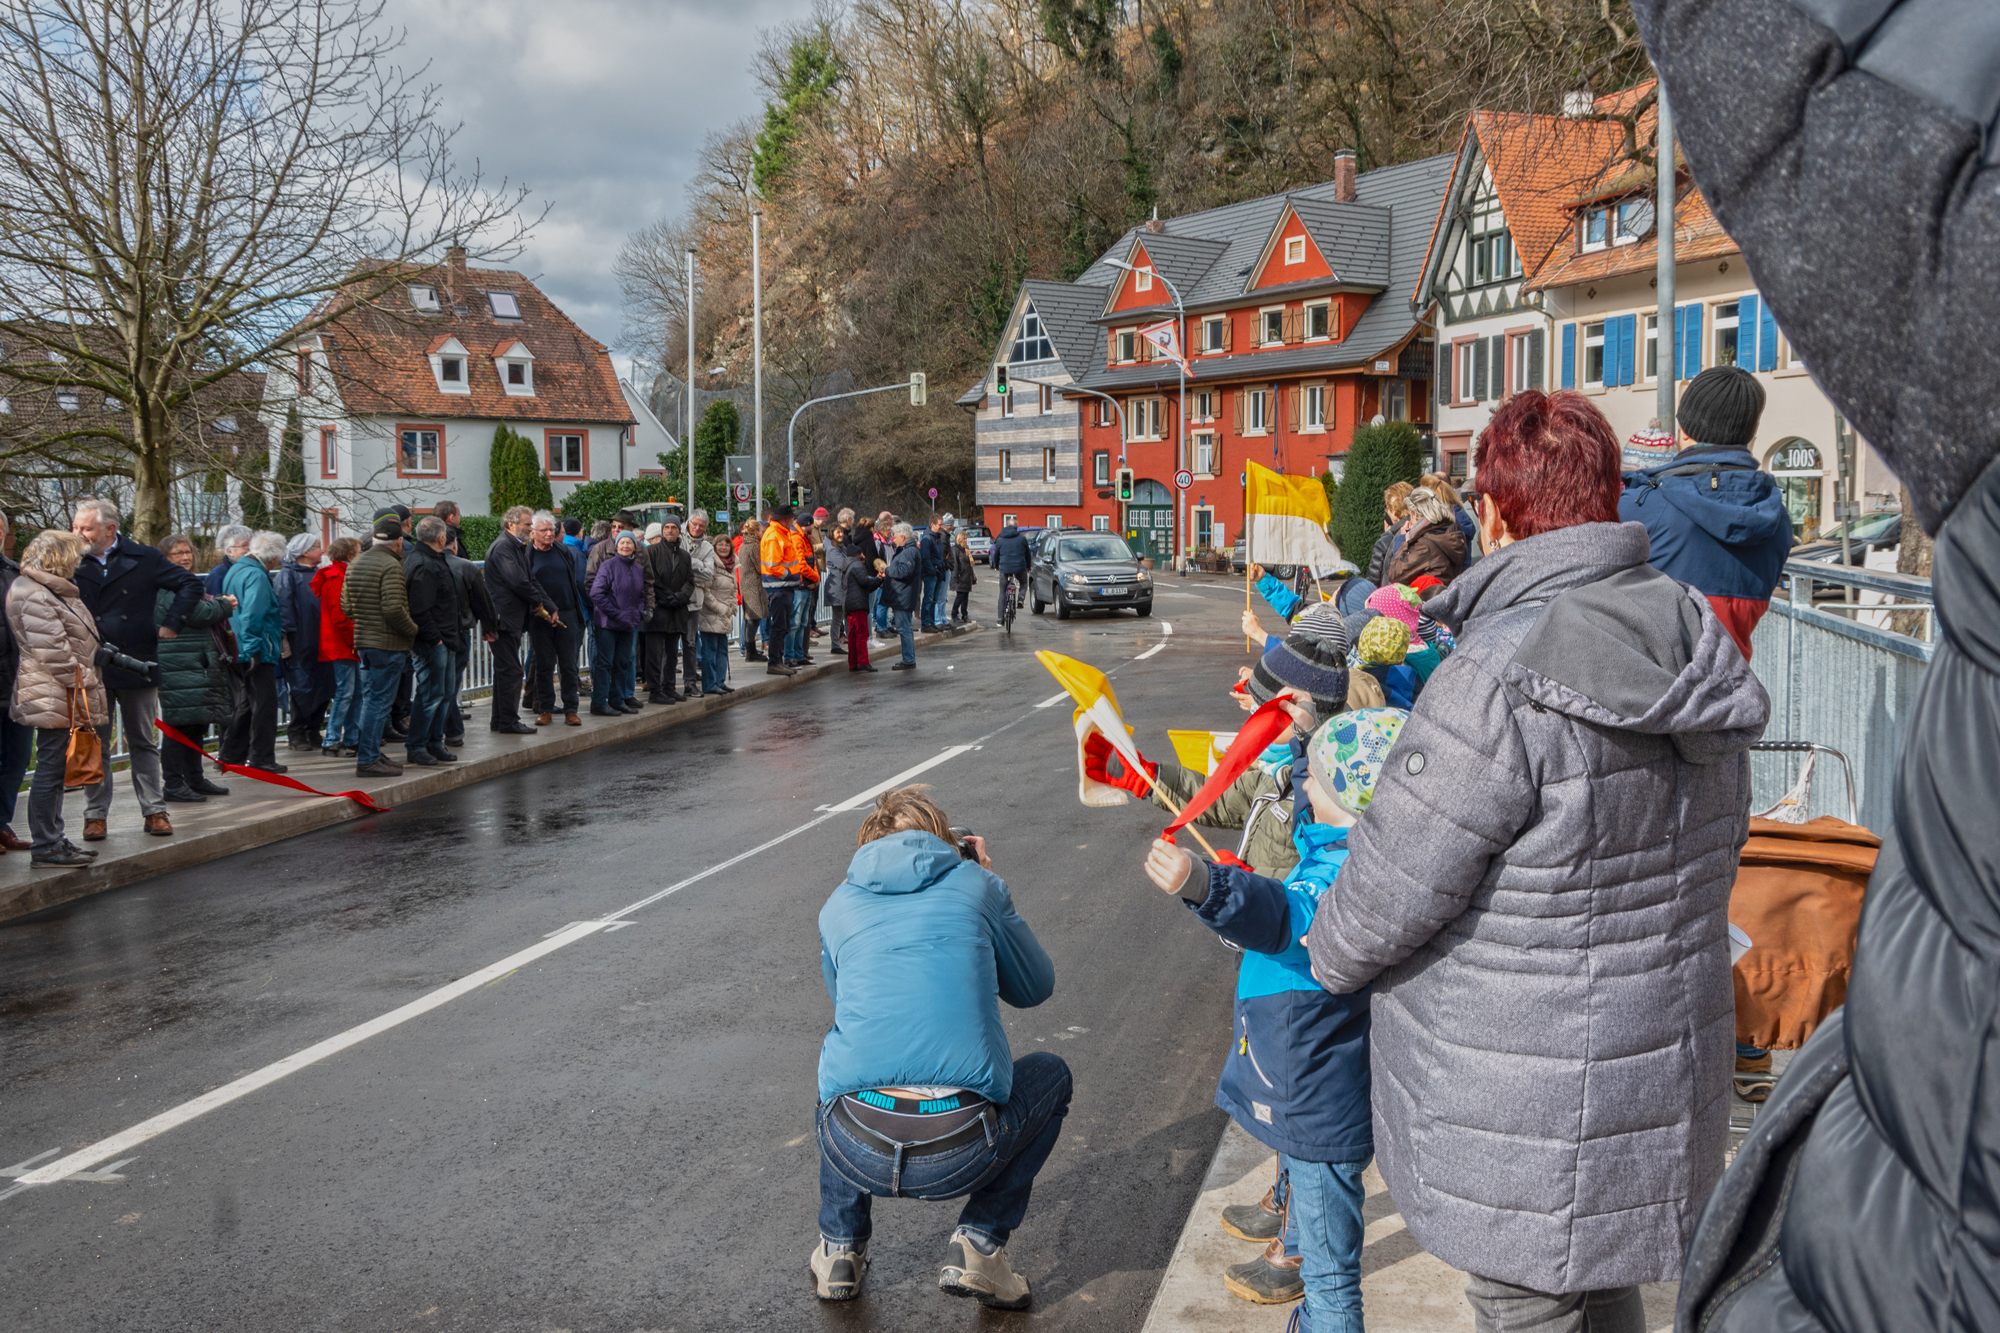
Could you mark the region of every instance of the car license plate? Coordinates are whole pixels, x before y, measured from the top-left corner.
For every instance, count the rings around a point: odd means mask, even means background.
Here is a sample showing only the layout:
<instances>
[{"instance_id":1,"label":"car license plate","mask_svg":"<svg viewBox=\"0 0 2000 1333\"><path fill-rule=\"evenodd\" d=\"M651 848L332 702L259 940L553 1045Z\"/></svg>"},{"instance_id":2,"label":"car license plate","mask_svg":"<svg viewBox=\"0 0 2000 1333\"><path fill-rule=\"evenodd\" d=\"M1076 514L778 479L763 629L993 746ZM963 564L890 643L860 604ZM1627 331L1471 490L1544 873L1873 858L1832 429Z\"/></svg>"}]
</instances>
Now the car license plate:
<instances>
[{"instance_id":1,"label":"car license plate","mask_svg":"<svg viewBox=\"0 0 2000 1333\"><path fill-rule=\"evenodd\" d=\"M1097 590L1098 596L1114 596L1119 594L1122 590L1114 587L1102 587Z\"/></svg>"}]
</instances>

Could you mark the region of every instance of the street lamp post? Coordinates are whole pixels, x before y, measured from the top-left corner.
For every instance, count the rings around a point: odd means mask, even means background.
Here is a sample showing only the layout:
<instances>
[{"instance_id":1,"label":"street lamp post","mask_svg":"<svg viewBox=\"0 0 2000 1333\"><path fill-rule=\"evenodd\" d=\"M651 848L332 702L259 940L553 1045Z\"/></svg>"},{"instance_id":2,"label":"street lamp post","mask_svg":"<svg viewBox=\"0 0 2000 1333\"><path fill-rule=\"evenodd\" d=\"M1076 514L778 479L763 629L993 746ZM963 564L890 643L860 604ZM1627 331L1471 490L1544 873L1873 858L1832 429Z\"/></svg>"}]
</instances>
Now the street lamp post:
<instances>
[{"instance_id":1,"label":"street lamp post","mask_svg":"<svg viewBox=\"0 0 2000 1333\"><path fill-rule=\"evenodd\" d=\"M751 207L753 302L753 397L754 443L752 517L759 518L763 501L762 478L763 448L763 415L761 345L761 264L760 241L761 207L753 202Z\"/></svg>"},{"instance_id":2,"label":"street lamp post","mask_svg":"<svg viewBox=\"0 0 2000 1333\"><path fill-rule=\"evenodd\" d=\"M1676 438L1676 398L1674 377L1678 372L1678 339L1669 351L1674 326L1675 292L1675 211L1674 123L1664 86L1658 89L1656 146L1657 192L1655 228L1657 240L1656 278L1658 295L1656 340L1657 414L1661 428L1671 440Z\"/></svg>"},{"instance_id":3,"label":"street lamp post","mask_svg":"<svg viewBox=\"0 0 2000 1333\"><path fill-rule=\"evenodd\" d=\"M684 439L688 469L687 500L683 512L691 512L695 505L695 462L693 437L695 429L695 343L694 320L695 296L695 249L691 244L686 251L686 308L685 313L687 348L686 407L686 432Z\"/></svg>"},{"instance_id":4,"label":"street lamp post","mask_svg":"<svg viewBox=\"0 0 2000 1333\"><path fill-rule=\"evenodd\" d=\"M1186 406L1187 347L1184 304L1177 287L1156 268L1147 271L1166 285L1172 296L1177 318L1179 355L1176 359L1179 373L1179 407L1177 429L1177 472L1188 468ZM1176 550L1175 565L1184 578L1187 574L1184 553L1187 540L1186 492L1176 485ZM1134 265L1115 259L1107 260L1112 266L1134 273L1142 271Z\"/></svg>"},{"instance_id":5,"label":"street lamp post","mask_svg":"<svg viewBox=\"0 0 2000 1333\"><path fill-rule=\"evenodd\" d=\"M789 486L795 472L794 432L797 422L808 408L833 401L901 390L915 390L915 379L882 386L813 398L801 404L791 416L787 431L787 481Z\"/></svg>"},{"instance_id":6,"label":"street lamp post","mask_svg":"<svg viewBox=\"0 0 2000 1333\"><path fill-rule=\"evenodd\" d=\"M1072 384L1057 384L1053 382L1012 375L1009 384L1026 384L1052 387L1067 396L1071 394L1087 395L1104 400L1110 404L1118 420L1120 443L1119 465L1122 470L1129 465L1126 450L1126 420L1121 403L1110 394ZM1127 530L1123 521L1125 517L1121 512L1119 528L1121 532ZM1081 473L1082 459L1079 455L1079 473Z\"/></svg>"}]
</instances>

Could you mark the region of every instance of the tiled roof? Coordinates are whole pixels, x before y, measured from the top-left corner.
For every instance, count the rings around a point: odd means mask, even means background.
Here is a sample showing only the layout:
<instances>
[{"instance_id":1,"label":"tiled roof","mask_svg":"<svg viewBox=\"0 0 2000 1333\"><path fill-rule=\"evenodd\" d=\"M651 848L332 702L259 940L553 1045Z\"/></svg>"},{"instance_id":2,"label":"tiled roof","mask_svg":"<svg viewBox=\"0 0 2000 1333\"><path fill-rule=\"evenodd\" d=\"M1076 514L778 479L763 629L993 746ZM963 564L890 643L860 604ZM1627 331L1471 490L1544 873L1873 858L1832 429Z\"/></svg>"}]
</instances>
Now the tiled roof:
<instances>
[{"instance_id":1,"label":"tiled roof","mask_svg":"<svg viewBox=\"0 0 2000 1333\"><path fill-rule=\"evenodd\" d=\"M1106 289L1082 284L1030 279L1023 283L1024 290L1035 306L1066 370L1074 378L1080 378L1104 358L1104 336L1089 322L1102 308L1107 297Z\"/></svg>"},{"instance_id":2,"label":"tiled roof","mask_svg":"<svg viewBox=\"0 0 2000 1333\"><path fill-rule=\"evenodd\" d=\"M1392 214L1386 208L1299 196L1288 199L1300 220L1337 279L1346 284L1379 287L1387 286L1391 245Z\"/></svg>"},{"instance_id":3,"label":"tiled roof","mask_svg":"<svg viewBox=\"0 0 2000 1333\"><path fill-rule=\"evenodd\" d=\"M1213 268L1216 262L1230 247L1223 238L1167 230L1148 232L1141 229L1129 239L1138 245L1143 245L1155 268L1182 293L1183 301L1193 301L1191 292ZM1129 244L1117 256L1122 258L1133 246ZM1113 269L1114 277L1124 277L1123 272ZM1116 289L1114 285L1106 294L1107 300Z\"/></svg>"},{"instance_id":4,"label":"tiled roof","mask_svg":"<svg viewBox=\"0 0 2000 1333\"><path fill-rule=\"evenodd\" d=\"M584 333L525 276L514 271L473 268L455 274L443 265L408 270L380 299L344 315L323 331L332 341L330 356L346 411L358 415L626 424L632 421L606 347ZM529 349L534 359L534 396L506 394L486 349L511 346L517 340ZM440 392L427 358L454 337L468 350L469 395ZM435 286L441 299L438 313L420 313L411 306L405 290L408 284ZM494 291L513 293L522 318L496 319L485 294Z\"/></svg>"},{"instance_id":5,"label":"tiled roof","mask_svg":"<svg viewBox=\"0 0 2000 1333\"><path fill-rule=\"evenodd\" d=\"M1326 342L1271 351L1256 351L1224 356L1205 356L1194 362L1186 382L1192 387L1251 380L1269 376L1351 369L1372 360L1384 347L1363 351L1349 342ZM1169 359L1096 371L1083 382L1086 387L1103 390L1179 385L1178 365Z\"/></svg>"},{"instance_id":6,"label":"tiled roof","mask_svg":"<svg viewBox=\"0 0 2000 1333\"><path fill-rule=\"evenodd\" d=\"M1653 273L1658 265L1658 229L1638 243L1582 253L1560 251L1528 285L1528 290L1540 291L1635 273ZM1739 247L1723 229L1698 188L1684 182L1683 193L1676 206L1675 253L1676 263L1696 262L1738 253Z\"/></svg>"}]
</instances>

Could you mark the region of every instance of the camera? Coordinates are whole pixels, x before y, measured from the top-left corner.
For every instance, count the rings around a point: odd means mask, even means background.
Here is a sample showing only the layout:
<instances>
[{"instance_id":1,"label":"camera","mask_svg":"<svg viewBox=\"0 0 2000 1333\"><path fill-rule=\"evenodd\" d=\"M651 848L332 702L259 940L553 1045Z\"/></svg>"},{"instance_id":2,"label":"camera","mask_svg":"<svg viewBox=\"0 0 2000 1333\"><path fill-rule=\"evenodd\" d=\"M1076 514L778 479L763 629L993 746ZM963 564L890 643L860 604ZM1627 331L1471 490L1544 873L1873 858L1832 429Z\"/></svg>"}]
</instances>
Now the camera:
<instances>
[{"instance_id":1,"label":"camera","mask_svg":"<svg viewBox=\"0 0 2000 1333\"><path fill-rule=\"evenodd\" d=\"M978 850L969 840L973 835L971 830L953 826L950 830L954 844L961 859L976 862L980 859Z\"/></svg>"},{"instance_id":2,"label":"camera","mask_svg":"<svg viewBox=\"0 0 2000 1333\"><path fill-rule=\"evenodd\" d=\"M100 643L93 653L93 665L101 671L111 667L150 678L154 663L134 658L121 652L112 644Z\"/></svg>"}]
</instances>

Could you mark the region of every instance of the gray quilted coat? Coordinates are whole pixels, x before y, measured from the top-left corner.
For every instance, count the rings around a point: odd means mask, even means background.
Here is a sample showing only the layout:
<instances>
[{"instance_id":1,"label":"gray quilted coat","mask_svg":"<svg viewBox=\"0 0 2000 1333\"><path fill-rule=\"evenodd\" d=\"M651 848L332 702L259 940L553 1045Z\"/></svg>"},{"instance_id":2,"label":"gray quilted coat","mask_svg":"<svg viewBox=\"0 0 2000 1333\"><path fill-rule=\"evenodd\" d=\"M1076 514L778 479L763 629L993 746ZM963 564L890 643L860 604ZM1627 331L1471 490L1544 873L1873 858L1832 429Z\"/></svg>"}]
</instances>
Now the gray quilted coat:
<instances>
[{"instance_id":1,"label":"gray quilted coat","mask_svg":"<svg viewBox=\"0 0 2000 1333\"><path fill-rule=\"evenodd\" d=\"M1769 699L1702 597L1647 566L1648 540L1642 525L1596 523L1519 540L1472 566L1426 609L1458 631L1458 649L1430 678L1350 839L1350 853L1307 938L1316 973L1336 993L1374 983L1371 1041L1376 1144L1388 1188L1417 1241L1463 1271L1553 1293L1674 1279L1700 1206L1723 1169L1734 1029L1725 911L1748 821L1748 746L1763 733Z\"/></svg>"},{"instance_id":2,"label":"gray quilted coat","mask_svg":"<svg viewBox=\"0 0 2000 1333\"><path fill-rule=\"evenodd\" d=\"M8 591L5 610L9 628L20 649L20 660L8 712L14 722L39 729L66 729L84 719L71 719L70 690L81 682L88 694L91 724L102 725L109 720L108 703L99 672L91 661L98 644L93 617L81 600L76 584L36 568L24 567Z\"/></svg>"}]
</instances>

